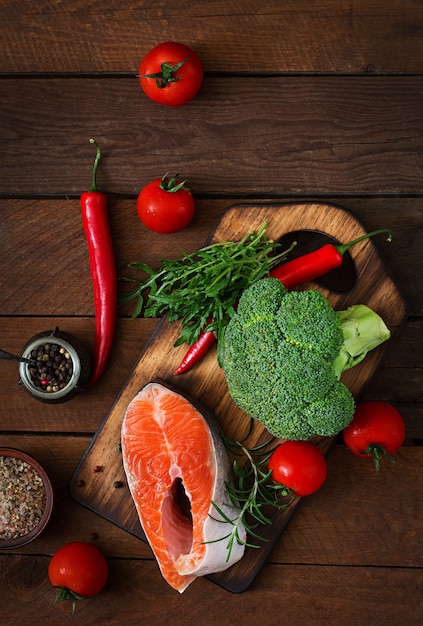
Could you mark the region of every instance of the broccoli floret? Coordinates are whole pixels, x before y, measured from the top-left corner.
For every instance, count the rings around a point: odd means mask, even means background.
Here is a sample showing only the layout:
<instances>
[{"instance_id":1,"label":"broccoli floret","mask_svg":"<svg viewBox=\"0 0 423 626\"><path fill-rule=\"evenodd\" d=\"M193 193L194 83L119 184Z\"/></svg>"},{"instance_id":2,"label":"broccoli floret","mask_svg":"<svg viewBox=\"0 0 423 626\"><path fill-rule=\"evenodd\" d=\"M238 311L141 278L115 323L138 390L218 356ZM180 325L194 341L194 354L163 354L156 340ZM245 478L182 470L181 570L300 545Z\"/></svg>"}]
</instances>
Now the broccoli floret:
<instances>
[{"instance_id":1,"label":"broccoli floret","mask_svg":"<svg viewBox=\"0 0 423 626\"><path fill-rule=\"evenodd\" d=\"M352 394L339 379L343 368L351 367L352 359L358 362L366 355L358 355L357 334L365 337L365 342L360 345L365 352L389 338L389 332L380 317L366 306L366 316L359 315L353 334L351 329L355 319L353 309L346 314L334 311L325 297L317 291L288 292L278 279L266 278L255 283L242 294L236 312L229 322L224 334L223 367L230 395L239 407L263 424L271 434L284 439L308 439L315 435L331 436L339 432L351 421L355 406ZM375 333L375 318L381 332ZM363 314L362 304L357 313ZM370 335L365 331L370 327Z\"/></svg>"},{"instance_id":2,"label":"broccoli floret","mask_svg":"<svg viewBox=\"0 0 423 626\"><path fill-rule=\"evenodd\" d=\"M315 289L302 292L287 292L276 315L276 321L286 339L311 351L315 351L324 358L332 361L339 354L339 350L343 343L343 333L340 319L327 300Z\"/></svg>"},{"instance_id":3,"label":"broccoli floret","mask_svg":"<svg viewBox=\"0 0 423 626\"><path fill-rule=\"evenodd\" d=\"M305 410L305 417L314 434L322 436L331 436L343 430L350 423L355 407L355 403L352 395L349 390L342 382L339 381L330 387L324 396L317 401L308 405Z\"/></svg>"},{"instance_id":4,"label":"broccoli floret","mask_svg":"<svg viewBox=\"0 0 423 626\"><path fill-rule=\"evenodd\" d=\"M281 281L274 279L270 280L267 279L254 282L241 296L239 300L237 310L240 315L247 320L251 317L251 321L258 318L263 319L273 318L279 309L283 300L284 296L288 293ZM251 307L250 302L255 302L257 306ZM245 295L248 290L248 296Z\"/></svg>"}]
</instances>

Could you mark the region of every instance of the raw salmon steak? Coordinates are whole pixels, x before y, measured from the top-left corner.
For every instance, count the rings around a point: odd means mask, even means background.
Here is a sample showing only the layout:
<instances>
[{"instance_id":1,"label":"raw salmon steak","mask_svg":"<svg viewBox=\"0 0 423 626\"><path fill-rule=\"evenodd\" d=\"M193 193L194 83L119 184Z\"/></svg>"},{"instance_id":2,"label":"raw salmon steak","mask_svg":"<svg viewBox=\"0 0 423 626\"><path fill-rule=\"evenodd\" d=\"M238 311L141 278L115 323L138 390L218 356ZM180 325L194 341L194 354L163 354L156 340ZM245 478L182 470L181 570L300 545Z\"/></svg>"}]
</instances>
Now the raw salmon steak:
<instances>
[{"instance_id":1,"label":"raw salmon steak","mask_svg":"<svg viewBox=\"0 0 423 626\"><path fill-rule=\"evenodd\" d=\"M234 530L234 525L222 518L214 503L232 520L236 518L236 510L229 503L225 483L230 480L230 462L213 416L201 407L161 381L149 382L136 396L127 407L122 426L122 446L123 462L128 484L143 530L156 558L164 579L181 594L196 577L223 571L243 557L245 546L235 540L228 560L227 539L219 540ZM245 530L239 525L238 531L240 539L245 542Z\"/></svg>"}]
</instances>

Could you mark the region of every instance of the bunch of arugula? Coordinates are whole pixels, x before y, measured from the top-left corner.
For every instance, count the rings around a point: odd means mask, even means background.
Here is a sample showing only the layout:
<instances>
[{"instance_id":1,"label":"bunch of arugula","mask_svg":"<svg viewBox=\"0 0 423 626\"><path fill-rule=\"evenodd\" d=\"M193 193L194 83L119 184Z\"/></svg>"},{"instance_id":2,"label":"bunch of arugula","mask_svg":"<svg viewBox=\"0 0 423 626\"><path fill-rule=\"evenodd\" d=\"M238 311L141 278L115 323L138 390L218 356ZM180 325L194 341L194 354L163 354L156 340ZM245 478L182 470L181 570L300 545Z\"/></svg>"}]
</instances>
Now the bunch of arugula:
<instances>
[{"instance_id":1,"label":"bunch of arugula","mask_svg":"<svg viewBox=\"0 0 423 626\"><path fill-rule=\"evenodd\" d=\"M157 318L166 314L170 323L181 320L181 330L174 346L184 343L192 344L196 341L202 329L213 331L219 340L234 310L234 305L243 291L256 281L268 274L270 270L284 260L290 249L281 252L277 250L281 245L266 238L266 222L255 233L249 232L238 242L216 242L190 253L182 253L182 257L176 260L160 259L161 266L157 271L143 263L132 263L128 266L147 274L147 278L143 282L126 276L123 280L133 283L135 287L132 291L120 295L120 305L136 300L132 318L140 316Z\"/></svg>"}]
</instances>

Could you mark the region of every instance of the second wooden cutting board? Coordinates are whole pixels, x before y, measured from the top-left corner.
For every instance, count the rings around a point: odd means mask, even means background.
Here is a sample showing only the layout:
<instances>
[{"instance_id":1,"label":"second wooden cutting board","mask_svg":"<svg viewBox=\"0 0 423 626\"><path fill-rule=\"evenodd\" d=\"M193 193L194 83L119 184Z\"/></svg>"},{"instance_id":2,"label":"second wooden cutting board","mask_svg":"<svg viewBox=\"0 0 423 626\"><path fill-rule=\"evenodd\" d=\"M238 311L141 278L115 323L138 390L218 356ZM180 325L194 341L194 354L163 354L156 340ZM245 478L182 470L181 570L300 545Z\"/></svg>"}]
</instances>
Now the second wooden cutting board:
<instances>
[{"instance_id":1,"label":"second wooden cutting board","mask_svg":"<svg viewBox=\"0 0 423 626\"><path fill-rule=\"evenodd\" d=\"M249 426L249 417L238 408L229 396L223 372L217 365L215 347L190 371L175 378L173 373L186 350L186 346L173 347L179 332L179 324L169 324L164 318L159 324L136 364L130 376L91 443L75 472L70 487L72 495L78 502L141 539L145 540L129 490L112 488L115 481L126 483L119 446L121 424L127 406L140 389L153 378L161 378L180 390L198 399L216 415L226 435L233 440L243 438ZM319 289L329 300L335 309L343 309L355 303L367 304L382 316L391 332L391 340L370 353L363 363L345 373L342 378L357 400L395 338L406 316L406 306L398 289L383 264L372 240L366 240L354 246L351 252L357 276L355 283L346 293L336 293L316 284L305 286ZM256 232L263 222L267 222L266 233L268 238L276 240L287 233L295 231L318 231L345 243L363 235L366 231L351 214L336 206L318 203L276 205L239 205L231 207L224 215L207 243L219 241L237 241L250 231ZM231 592L242 592L251 584L298 505L297 498L288 509L274 512L271 525L264 527L261 533L268 541L259 549L247 549L243 559L227 571L208 578ZM315 442L325 454L333 442L331 438L321 438ZM267 433L256 423L253 436L249 441L253 444ZM102 472L93 473L94 466L101 466Z\"/></svg>"}]
</instances>

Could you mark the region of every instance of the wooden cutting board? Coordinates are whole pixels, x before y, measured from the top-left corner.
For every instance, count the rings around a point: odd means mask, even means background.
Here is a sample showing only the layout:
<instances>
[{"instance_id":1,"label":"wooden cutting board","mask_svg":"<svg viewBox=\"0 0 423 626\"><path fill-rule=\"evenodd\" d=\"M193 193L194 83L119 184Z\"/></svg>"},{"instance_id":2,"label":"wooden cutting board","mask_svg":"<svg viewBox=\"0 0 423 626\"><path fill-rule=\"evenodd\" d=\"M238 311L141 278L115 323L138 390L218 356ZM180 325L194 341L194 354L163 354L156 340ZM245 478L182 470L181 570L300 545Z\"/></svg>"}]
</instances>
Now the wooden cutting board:
<instances>
[{"instance_id":1,"label":"wooden cutting board","mask_svg":"<svg viewBox=\"0 0 423 626\"><path fill-rule=\"evenodd\" d=\"M145 540L132 499L127 488L119 449L121 424L127 405L145 384L155 378L161 378L180 390L193 396L209 408L219 420L225 434L232 439L242 439L248 430L249 417L236 406L228 394L224 375L217 365L215 347L190 371L175 378L173 373L186 350L186 346L173 347L179 332L179 324L169 324L166 319L162 319L134 367L130 376L93 439L75 472L70 485L71 494L78 502L141 539ZM334 291L319 283L310 284L305 287L318 288L329 300L335 309L343 309L358 303L366 304L380 314L391 331L391 339L370 353L362 363L344 374L342 378L357 400L380 364L406 317L406 305L382 261L372 240L366 240L351 248L351 257L345 258L345 266L354 272L337 276L342 286ZM249 231L257 231L263 222L267 223L267 238L276 240L293 232L300 231L298 241L311 232L323 233L341 243L345 243L365 234L365 230L351 214L336 206L318 203L274 205L239 205L228 208L207 243L219 241L237 241ZM209 579L231 592L241 592L247 589L259 571L295 510L299 501L298 497L286 510L272 511L272 524L261 528L259 533L267 540L260 549L247 549L242 560L225 572L209 576ZM261 425L256 422L251 443L268 437ZM334 438L320 438L315 441L324 454L328 451ZM121 481L125 486L120 489L114 488L115 481ZM296 254L306 252L299 243ZM101 467L102 472L93 472L95 466Z\"/></svg>"}]
</instances>

